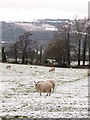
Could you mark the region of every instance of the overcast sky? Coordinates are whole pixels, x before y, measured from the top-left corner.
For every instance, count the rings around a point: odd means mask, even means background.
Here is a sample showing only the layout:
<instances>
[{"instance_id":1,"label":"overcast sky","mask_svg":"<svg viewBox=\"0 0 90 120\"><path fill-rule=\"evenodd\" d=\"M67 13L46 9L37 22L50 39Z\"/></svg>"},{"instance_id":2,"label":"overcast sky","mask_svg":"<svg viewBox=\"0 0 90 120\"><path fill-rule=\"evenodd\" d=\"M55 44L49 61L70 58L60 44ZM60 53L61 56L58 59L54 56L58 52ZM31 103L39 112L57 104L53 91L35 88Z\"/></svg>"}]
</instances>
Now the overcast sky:
<instances>
[{"instance_id":1,"label":"overcast sky","mask_svg":"<svg viewBox=\"0 0 90 120\"><path fill-rule=\"evenodd\" d=\"M88 16L88 1L90 0L0 0L0 21L29 21L33 19L37 19L50 18L56 19L58 18L62 19L65 18L74 19L77 15L78 17L79 18L83 18Z\"/></svg>"}]
</instances>

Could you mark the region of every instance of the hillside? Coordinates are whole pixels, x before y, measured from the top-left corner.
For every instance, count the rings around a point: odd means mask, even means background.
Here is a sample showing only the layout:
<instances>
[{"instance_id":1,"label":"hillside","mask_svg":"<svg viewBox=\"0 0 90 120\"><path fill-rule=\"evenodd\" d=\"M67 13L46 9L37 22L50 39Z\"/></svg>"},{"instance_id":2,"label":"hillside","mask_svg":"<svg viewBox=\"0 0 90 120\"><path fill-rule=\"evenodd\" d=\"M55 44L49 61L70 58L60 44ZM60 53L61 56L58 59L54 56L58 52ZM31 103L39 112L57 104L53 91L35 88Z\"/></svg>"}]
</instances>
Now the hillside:
<instances>
[{"instance_id":1,"label":"hillside","mask_svg":"<svg viewBox=\"0 0 90 120\"><path fill-rule=\"evenodd\" d=\"M32 39L37 41L40 44L44 45L44 48L48 43L49 41L53 39L54 34L57 29L58 26L63 24L64 22L65 24L66 18L65 20L61 19L62 20L58 19L54 20L55 19L40 19L42 20L38 20L30 22L2 22L2 41L4 41L8 43L9 42L11 43L16 41L17 39L18 41L18 37L24 33L25 31L29 31L33 34Z\"/></svg>"}]
</instances>

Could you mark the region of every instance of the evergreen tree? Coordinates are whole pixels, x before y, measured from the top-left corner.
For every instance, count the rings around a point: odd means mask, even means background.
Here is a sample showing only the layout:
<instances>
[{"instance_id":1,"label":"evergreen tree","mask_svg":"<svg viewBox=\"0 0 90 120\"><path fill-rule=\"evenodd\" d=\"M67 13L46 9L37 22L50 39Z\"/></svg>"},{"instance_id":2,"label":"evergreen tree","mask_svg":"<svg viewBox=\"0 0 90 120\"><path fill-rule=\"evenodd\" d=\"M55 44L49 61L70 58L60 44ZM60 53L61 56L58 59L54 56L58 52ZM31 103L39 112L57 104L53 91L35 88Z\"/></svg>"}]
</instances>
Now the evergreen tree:
<instances>
[{"instance_id":1,"label":"evergreen tree","mask_svg":"<svg viewBox=\"0 0 90 120\"><path fill-rule=\"evenodd\" d=\"M2 62L6 62L6 57L5 50L4 46L2 46Z\"/></svg>"}]
</instances>

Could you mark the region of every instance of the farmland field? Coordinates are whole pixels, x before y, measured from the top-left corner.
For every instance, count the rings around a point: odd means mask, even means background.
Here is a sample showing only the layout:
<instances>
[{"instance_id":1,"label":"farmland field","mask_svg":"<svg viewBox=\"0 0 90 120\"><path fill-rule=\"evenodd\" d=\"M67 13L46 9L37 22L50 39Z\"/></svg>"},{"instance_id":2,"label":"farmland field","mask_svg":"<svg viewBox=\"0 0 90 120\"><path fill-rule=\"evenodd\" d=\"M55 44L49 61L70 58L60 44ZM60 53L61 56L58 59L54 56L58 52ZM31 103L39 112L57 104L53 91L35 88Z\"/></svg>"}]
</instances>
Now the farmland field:
<instances>
[{"instance_id":1,"label":"farmland field","mask_svg":"<svg viewBox=\"0 0 90 120\"><path fill-rule=\"evenodd\" d=\"M17 117L37 118L72 118L70 117L77 118L87 118L88 116L88 81L87 70L85 69L81 69L63 68L57 68L56 67L55 72L49 72L49 67L38 66L30 65L19 65L13 64L11 65L11 69L5 67L8 65L0 62L0 116L3 117L11 117L19 116ZM46 96L46 93L42 93L42 96L38 93L34 91L34 81L38 82L37 81L47 80L50 79L54 79L56 83L55 89L54 93L51 94L51 96Z\"/></svg>"}]
</instances>

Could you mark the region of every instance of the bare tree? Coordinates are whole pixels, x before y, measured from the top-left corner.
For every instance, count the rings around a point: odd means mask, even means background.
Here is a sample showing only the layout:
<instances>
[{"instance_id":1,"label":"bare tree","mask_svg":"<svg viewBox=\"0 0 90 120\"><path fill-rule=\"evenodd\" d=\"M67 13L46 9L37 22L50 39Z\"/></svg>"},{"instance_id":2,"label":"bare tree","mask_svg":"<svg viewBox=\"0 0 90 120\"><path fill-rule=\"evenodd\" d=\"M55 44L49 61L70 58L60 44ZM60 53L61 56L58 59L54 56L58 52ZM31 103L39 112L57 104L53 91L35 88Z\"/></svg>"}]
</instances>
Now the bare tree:
<instances>
[{"instance_id":1,"label":"bare tree","mask_svg":"<svg viewBox=\"0 0 90 120\"><path fill-rule=\"evenodd\" d=\"M5 48L6 47L2 46L2 62L6 62L6 57Z\"/></svg>"},{"instance_id":2,"label":"bare tree","mask_svg":"<svg viewBox=\"0 0 90 120\"><path fill-rule=\"evenodd\" d=\"M78 67L80 65L81 57L82 55L83 61L83 65L85 65L86 49L87 45L87 34L86 36L88 29L88 25L87 24L88 20L87 19L83 19L81 20L75 19L75 32L76 34L74 35L78 36L75 38L77 38L76 42L77 40L78 52L77 50L78 56ZM81 51L83 48L83 52L81 56ZM82 46L83 46L83 47L82 48Z\"/></svg>"},{"instance_id":3,"label":"bare tree","mask_svg":"<svg viewBox=\"0 0 90 120\"><path fill-rule=\"evenodd\" d=\"M17 43L17 47L20 54L21 52L22 58L22 64L26 63L25 62L26 54L28 48L29 50L29 48L31 44L31 38L32 34L29 32L25 32L24 34L19 37L19 41Z\"/></svg>"},{"instance_id":4,"label":"bare tree","mask_svg":"<svg viewBox=\"0 0 90 120\"><path fill-rule=\"evenodd\" d=\"M67 53L64 53L67 55L65 56L67 60L67 64L70 65L70 56L71 58L70 51L71 45L70 44L71 40L70 39L71 25L71 22L69 21L67 21L62 27L58 28L58 31L59 35L58 39L61 39L64 44L63 48L66 49L63 51Z\"/></svg>"},{"instance_id":5,"label":"bare tree","mask_svg":"<svg viewBox=\"0 0 90 120\"><path fill-rule=\"evenodd\" d=\"M89 23L88 30L88 45L89 57L89 67L90 65L90 25ZM90 19L89 22L90 24Z\"/></svg>"},{"instance_id":6,"label":"bare tree","mask_svg":"<svg viewBox=\"0 0 90 120\"><path fill-rule=\"evenodd\" d=\"M71 25L71 21L67 21L64 25L63 23L63 26L58 27L58 31L57 29L56 33L54 37L54 41L50 43L47 49L47 52L46 52L48 56L52 56L50 57L56 59L56 60L59 64L61 66L62 65L66 65L66 64L70 66L70 61L71 57L70 53L71 49L71 42L70 44L71 40L70 41L71 37L70 39Z\"/></svg>"},{"instance_id":7,"label":"bare tree","mask_svg":"<svg viewBox=\"0 0 90 120\"><path fill-rule=\"evenodd\" d=\"M24 34L19 37L19 40L12 44L11 43L8 51L7 51L9 59L10 58L15 59L13 62L18 63L18 60L17 60L19 57L22 61L22 64L27 63L28 63L32 64L34 59L36 59L37 53L36 51L37 47L36 45L38 45L36 41L32 41L31 35L33 35L31 33L27 32L24 33Z\"/></svg>"},{"instance_id":8,"label":"bare tree","mask_svg":"<svg viewBox=\"0 0 90 120\"><path fill-rule=\"evenodd\" d=\"M40 47L40 64L42 61L42 44Z\"/></svg>"},{"instance_id":9,"label":"bare tree","mask_svg":"<svg viewBox=\"0 0 90 120\"><path fill-rule=\"evenodd\" d=\"M17 63L17 56L18 58L17 53L17 41L14 45L13 43L14 51L15 63Z\"/></svg>"},{"instance_id":10,"label":"bare tree","mask_svg":"<svg viewBox=\"0 0 90 120\"><path fill-rule=\"evenodd\" d=\"M55 40L50 43L45 51L44 56L46 57L44 59L50 58L48 59L54 59L58 62L59 66L65 65L66 59L66 51L64 41L60 40Z\"/></svg>"},{"instance_id":11,"label":"bare tree","mask_svg":"<svg viewBox=\"0 0 90 120\"><path fill-rule=\"evenodd\" d=\"M83 43L83 48L82 55L83 65L85 65L86 55L87 43L87 35L86 33Z\"/></svg>"},{"instance_id":12,"label":"bare tree","mask_svg":"<svg viewBox=\"0 0 90 120\"><path fill-rule=\"evenodd\" d=\"M50 43L46 51L47 55L55 58L55 60L56 58L59 64L60 64L64 63L62 61L66 62L68 66L69 65L70 65L72 58L73 54L75 58L74 59L78 61L78 66L80 66L80 61L83 60L83 65L85 65L86 58L87 44L88 43L90 43L90 42L87 42L87 32L89 27L88 26L88 21L87 19L77 20L76 18L72 25L71 21L69 21L61 27L59 28L58 26L58 31L56 31L55 37L53 42ZM89 58L90 60L90 55ZM74 54L75 52L75 56Z\"/></svg>"}]
</instances>

